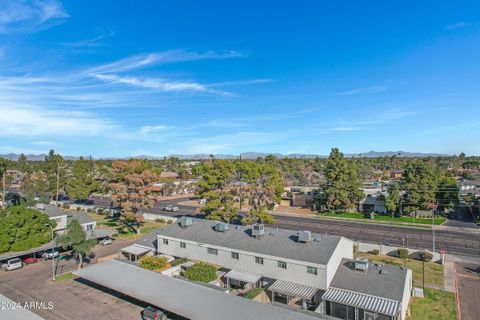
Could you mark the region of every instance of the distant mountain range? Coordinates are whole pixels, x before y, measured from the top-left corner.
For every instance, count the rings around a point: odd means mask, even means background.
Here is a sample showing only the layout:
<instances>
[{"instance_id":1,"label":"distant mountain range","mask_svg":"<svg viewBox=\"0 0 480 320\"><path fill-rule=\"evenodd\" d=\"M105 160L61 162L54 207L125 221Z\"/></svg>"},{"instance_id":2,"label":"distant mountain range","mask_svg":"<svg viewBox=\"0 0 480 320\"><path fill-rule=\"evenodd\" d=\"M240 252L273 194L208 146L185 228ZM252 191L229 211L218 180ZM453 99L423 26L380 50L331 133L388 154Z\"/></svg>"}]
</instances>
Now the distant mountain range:
<instances>
[{"instance_id":1,"label":"distant mountain range","mask_svg":"<svg viewBox=\"0 0 480 320\"><path fill-rule=\"evenodd\" d=\"M279 158L325 158L329 155L304 154L298 153L287 154L285 155L277 153L268 153L246 152L239 155L223 154L213 155L218 159L256 159L259 157L265 157L269 155L272 155ZM384 152L370 151L369 152L357 154L345 154L345 157L352 158L364 157L368 158L389 157L396 155L399 157L446 157L451 155L446 154L409 152L401 151L388 151ZM202 160L210 158L210 154L198 154L190 155L174 154L167 157L176 157L183 160ZM27 154L26 157L32 161L43 161L48 154ZM157 160L162 159L165 157L160 157L145 155L139 155L141 156L130 157L126 157L123 159L138 159ZM9 153L11 154L0 154L0 158L3 158L11 160L18 160L20 154ZM67 160L78 160L80 157L72 156L62 156ZM109 160L120 159L122 158L100 158L100 160Z\"/></svg>"}]
</instances>

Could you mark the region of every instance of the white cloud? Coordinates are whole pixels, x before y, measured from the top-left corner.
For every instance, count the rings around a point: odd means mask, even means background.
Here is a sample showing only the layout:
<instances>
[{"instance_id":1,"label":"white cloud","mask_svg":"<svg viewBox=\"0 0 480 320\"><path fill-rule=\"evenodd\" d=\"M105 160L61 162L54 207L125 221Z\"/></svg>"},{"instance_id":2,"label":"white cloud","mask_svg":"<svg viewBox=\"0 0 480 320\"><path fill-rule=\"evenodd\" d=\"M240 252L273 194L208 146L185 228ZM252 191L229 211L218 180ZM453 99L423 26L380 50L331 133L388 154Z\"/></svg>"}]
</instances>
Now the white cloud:
<instances>
[{"instance_id":1,"label":"white cloud","mask_svg":"<svg viewBox=\"0 0 480 320\"><path fill-rule=\"evenodd\" d=\"M93 38L76 41L68 42L64 42L63 45L71 47L91 47L100 46L103 44L102 41L115 35L115 32L109 29L105 30L102 30L101 34Z\"/></svg>"},{"instance_id":2,"label":"white cloud","mask_svg":"<svg viewBox=\"0 0 480 320\"><path fill-rule=\"evenodd\" d=\"M226 59L246 56L244 55L246 54L238 51L214 52L216 51L199 52L187 51L178 49L180 50L171 50L167 51L141 54L132 56L109 63L91 68L87 73L115 73L129 71L151 66L163 64L190 61L210 59Z\"/></svg>"},{"instance_id":3,"label":"white cloud","mask_svg":"<svg viewBox=\"0 0 480 320\"><path fill-rule=\"evenodd\" d=\"M36 31L46 27L52 22L63 18L70 17L64 9L60 1L54 0L36 0L32 1L22 0L17 1L2 1L0 4L0 32L7 33L7 32L26 31Z\"/></svg>"},{"instance_id":4,"label":"white cloud","mask_svg":"<svg viewBox=\"0 0 480 320\"><path fill-rule=\"evenodd\" d=\"M456 23L448 25L446 27L447 30L453 30L468 27L472 24L462 21Z\"/></svg>"},{"instance_id":5,"label":"white cloud","mask_svg":"<svg viewBox=\"0 0 480 320\"><path fill-rule=\"evenodd\" d=\"M337 95L351 95L360 94L377 93L385 91L390 87L387 85L380 85L378 86L372 86L368 87L360 88L353 89L348 91L341 92Z\"/></svg>"},{"instance_id":6,"label":"white cloud","mask_svg":"<svg viewBox=\"0 0 480 320\"><path fill-rule=\"evenodd\" d=\"M140 133L145 135L147 134L161 132L173 129L175 128L175 126L161 125L157 125L153 126L145 126L141 127L139 131Z\"/></svg>"},{"instance_id":7,"label":"white cloud","mask_svg":"<svg viewBox=\"0 0 480 320\"><path fill-rule=\"evenodd\" d=\"M127 76L120 76L113 74L92 74L91 76L98 79L111 83L125 84L143 88L154 89L167 92L179 92L183 91L198 92L203 92L219 94L223 95L227 95L229 93L216 90L209 89L207 86L193 81L174 81L156 78L142 78Z\"/></svg>"},{"instance_id":8,"label":"white cloud","mask_svg":"<svg viewBox=\"0 0 480 320\"><path fill-rule=\"evenodd\" d=\"M0 136L31 136L35 137L46 136L96 136L117 128L117 126L109 120L103 119L93 114L83 112L48 109L37 106L29 105L14 104L10 102L0 101L0 123L3 123L0 127Z\"/></svg>"}]
</instances>

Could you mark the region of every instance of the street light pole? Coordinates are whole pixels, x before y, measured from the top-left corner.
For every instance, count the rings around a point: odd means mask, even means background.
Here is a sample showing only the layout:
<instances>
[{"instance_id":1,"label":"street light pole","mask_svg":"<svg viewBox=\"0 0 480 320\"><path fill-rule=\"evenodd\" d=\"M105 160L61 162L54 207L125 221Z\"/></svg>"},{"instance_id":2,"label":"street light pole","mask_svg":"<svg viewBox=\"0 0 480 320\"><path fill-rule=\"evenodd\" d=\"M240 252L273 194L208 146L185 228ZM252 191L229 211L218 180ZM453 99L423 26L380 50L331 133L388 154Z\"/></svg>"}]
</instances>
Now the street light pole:
<instances>
[{"instance_id":1,"label":"street light pole","mask_svg":"<svg viewBox=\"0 0 480 320\"><path fill-rule=\"evenodd\" d=\"M45 226L47 226L51 229L52 247L52 280L55 281L55 258L54 251L55 247L54 242L54 231L53 227L49 224L45 224Z\"/></svg>"},{"instance_id":2,"label":"street light pole","mask_svg":"<svg viewBox=\"0 0 480 320\"><path fill-rule=\"evenodd\" d=\"M432 246L433 250L431 251L435 252L435 225L434 221L435 209L435 204L433 201L432 206Z\"/></svg>"}]
</instances>

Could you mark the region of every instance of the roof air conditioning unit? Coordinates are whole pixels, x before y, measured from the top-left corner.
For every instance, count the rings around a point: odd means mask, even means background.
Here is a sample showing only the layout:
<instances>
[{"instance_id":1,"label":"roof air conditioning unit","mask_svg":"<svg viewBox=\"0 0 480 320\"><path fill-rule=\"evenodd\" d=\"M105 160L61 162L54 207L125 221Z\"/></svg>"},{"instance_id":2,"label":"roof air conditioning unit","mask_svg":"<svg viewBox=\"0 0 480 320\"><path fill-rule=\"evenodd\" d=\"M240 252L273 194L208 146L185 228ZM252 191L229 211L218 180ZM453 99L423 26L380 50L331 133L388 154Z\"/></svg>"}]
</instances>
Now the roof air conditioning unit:
<instances>
[{"instance_id":1,"label":"roof air conditioning unit","mask_svg":"<svg viewBox=\"0 0 480 320\"><path fill-rule=\"evenodd\" d=\"M312 241L312 236L311 231L303 230L302 230L298 232L298 241L301 242L308 242Z\"/></svg>"},{"instance_id":2,"label":"roof air conditioning unit","mask_svg":"<svg viewBox=\"0 0 480 320\"><path fill-rule=\"evenodd\" d=\"M180 221L179 223L181 227L185 228L192 225L193 223L193 219L190 217L183 217L179 219L181 220Z\"/></svg>"},{"instance_id":3,"label":"roof air conditioning unit","mask_svg":"<svg viewBox=\"0 0 480 320\"><path fill-rule=\"evenodd\" d=\"M252 227L252 236L256 237L260 237L260 236L264 235L265 231L264 229L264 225L262 224L254 224Z\"/></svg>"},{"instance_id":4,"label":"roof air conditioning unit","mask_svg":"<svg viewBox=\"0 0 480 320\"><path fill-rule=\"evenodd\" d=\"M214 230L220 232L224 232L228 230L229 228L229 227L227 223L220 222L216 224L215 223Z\"/></svg>"},{"instance_id":5,"label":"roof air conditioning unit","mask_svg":"<svg viewBox=\"0 0 480 320\"><path fill-rule=\"evenodd\" d=\"M355 270L366 272L368 270L369 262L368 264L368 259L361 258L357 258L356 260L355 258Z\"/></svg>"}]
</instances>

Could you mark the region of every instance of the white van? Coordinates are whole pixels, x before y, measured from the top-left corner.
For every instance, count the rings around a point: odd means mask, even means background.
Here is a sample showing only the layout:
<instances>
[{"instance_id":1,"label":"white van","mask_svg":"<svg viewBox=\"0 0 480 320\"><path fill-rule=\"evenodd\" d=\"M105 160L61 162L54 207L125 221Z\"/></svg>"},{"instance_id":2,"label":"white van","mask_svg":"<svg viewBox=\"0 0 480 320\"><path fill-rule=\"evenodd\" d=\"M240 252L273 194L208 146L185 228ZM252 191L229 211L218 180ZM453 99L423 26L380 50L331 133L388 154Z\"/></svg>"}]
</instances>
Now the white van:
<instances>
[{"instance_id":1,"label":"white van","mask_svg":"<svg viewBox=\"0 0 480 320\"><path fill-rule=\"evenodd\" d=\"M10 271L18 269L23 267L23 265L22 261L18 258L8 260L5 264L2 265L3 270L4 268L5 270L6 271Z\"/></svg>"}]
</instances>

